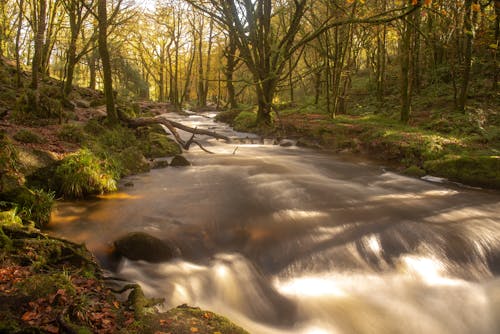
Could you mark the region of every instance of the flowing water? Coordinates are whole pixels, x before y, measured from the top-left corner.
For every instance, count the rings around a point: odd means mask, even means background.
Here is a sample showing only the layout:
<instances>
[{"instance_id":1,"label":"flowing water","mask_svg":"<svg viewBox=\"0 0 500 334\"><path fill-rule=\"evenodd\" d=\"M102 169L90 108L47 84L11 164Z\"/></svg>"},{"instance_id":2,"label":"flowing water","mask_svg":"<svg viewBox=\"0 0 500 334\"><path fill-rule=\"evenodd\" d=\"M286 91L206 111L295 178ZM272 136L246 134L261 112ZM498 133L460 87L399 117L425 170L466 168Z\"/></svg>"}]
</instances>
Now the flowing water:
<instances>
[{"instance_id":1,"label":"flowing water","mask_svg":"<svg viewBox=\"0 0 500 334\"><path fill-rule=\"evenodd\" d=\"M52 220L51 233L85 243L114 274L141 283L147 295L166 298L165 309L184 303L209 309L227 316L253 333L500 333L500 195L496 193L437 184L402 176L366 162L347 159L295 147L282 147L258 140L250 135L235 133L223 125L214 123L207 115L176 118L188 125L208 128L240 139L228 144L199 136L205 146L217 154L210 155L194 148L185 155L192 163L192 167L160 169L125 179L134 187L122 186L120 192L89 201L60 203ZM183 254L178 258L163 264L124 260L117 268L106 256L106 249L118 238L130 231L143 231L174 244Z\"/></svg>"}]
</instances>

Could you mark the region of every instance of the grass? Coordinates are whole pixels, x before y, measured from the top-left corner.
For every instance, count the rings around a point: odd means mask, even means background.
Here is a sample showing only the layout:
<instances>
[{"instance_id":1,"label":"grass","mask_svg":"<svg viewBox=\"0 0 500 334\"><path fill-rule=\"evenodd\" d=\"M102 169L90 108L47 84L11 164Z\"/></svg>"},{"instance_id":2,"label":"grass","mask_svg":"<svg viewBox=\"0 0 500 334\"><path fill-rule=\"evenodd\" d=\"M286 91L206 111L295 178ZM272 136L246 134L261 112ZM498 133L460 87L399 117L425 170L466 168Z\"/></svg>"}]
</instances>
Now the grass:
<instances>
[{"instance_id":1,"label":"grass","mask_svg":"<svg viewBox=\"0 0 500 334\"><path fill-rule=\"evenodd\" d=\"M117 189L116 176L113 170L110 166L108 162L99 158L92 152L88 149L84 148L64 158L61 163L57 168L55 172L55 176L58 184L60 193L65 197L76 198L81 198L87 195L104 193L105 192L114 191Z\"/></svg>"}]
</instances>

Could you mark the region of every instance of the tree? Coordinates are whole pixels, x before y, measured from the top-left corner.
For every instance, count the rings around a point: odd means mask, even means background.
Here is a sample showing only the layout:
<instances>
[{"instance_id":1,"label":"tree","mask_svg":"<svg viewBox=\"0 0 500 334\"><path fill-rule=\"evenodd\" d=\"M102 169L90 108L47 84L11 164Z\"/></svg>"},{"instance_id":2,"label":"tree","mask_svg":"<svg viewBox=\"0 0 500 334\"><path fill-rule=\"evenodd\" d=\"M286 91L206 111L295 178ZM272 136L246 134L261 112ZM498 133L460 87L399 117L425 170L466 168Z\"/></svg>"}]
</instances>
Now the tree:
<instances>
[{"instance_id":1,"label":"tree","mask_svg":"<svg viewBox=\"0 0 500 334\"><path fill-rule=\"evenodd\" d=\"M108 22L107 5L106 0L98 0L97 5L97 16L99 32L98 37L98 47L102 65L103 74L104 96L105 94L107 116L111 124L114 124L118 122L118 115L115 107L111 63L107 42L108 32Z\"/></svg>"},{"instance_id":2,"label":"tree","mask_svg":"<svg viewBox=\"0 0 500 334\"><path fill-rule=\"evenodd\" d=\"M326 17L317 28L297 38L302 26L302 21L311 0L295 0L291 3L282 3L269 0L258 0L254 1L246 0L187 0L194 6L211 17L233 34L242 59L253 76L253 83L258 104L257 123L270 123L273 100L279 81L289 73L283 73L291 56L305 44L313 40L326 31L334 27L347 24L366 23L378 24L393 21L408 15L422 5L420 0L409 6L400 9L401 14L395 14L395 10L375 14L371 16L362 18L349 18L336 21L334 17ZM277 29L274 23L277 19L288 23L284 29Z\"/></svg>"}]
</instances>

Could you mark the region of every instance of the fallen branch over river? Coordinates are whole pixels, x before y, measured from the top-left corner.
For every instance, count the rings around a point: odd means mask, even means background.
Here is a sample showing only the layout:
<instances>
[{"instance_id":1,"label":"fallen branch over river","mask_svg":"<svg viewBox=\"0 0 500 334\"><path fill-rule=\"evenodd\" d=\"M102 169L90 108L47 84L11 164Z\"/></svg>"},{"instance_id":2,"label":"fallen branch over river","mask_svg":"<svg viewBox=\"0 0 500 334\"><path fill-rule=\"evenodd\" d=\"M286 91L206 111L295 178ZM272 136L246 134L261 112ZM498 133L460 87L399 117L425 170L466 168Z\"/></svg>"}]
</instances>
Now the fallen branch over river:
<instances>
[{"instance_id":1,"label":"fallen branch over river","mask_svg":"<svg viewBox=\"0 0 500 334\"><path fill-rule=\"evenodd\" d=\"M162 115L151 117L128 118L121 114L121 119L126 122L128 126L136 128L137 127L150 125L155 124L161 124L165 126L173 135L175 139L184 150L189 150L192 143L196 144L203 150L208 153L212 153L203 147L198 141L194 140L194 136L197 134L206 135L217 139L221 139L227 141L225 142L230 142L230 138L224 135L212 131L190 127L177 122L171 120L167 118ZM192 133L192 137L187 141L184 141L180 136L177 129Z\"/></svg>"}]
</instances>

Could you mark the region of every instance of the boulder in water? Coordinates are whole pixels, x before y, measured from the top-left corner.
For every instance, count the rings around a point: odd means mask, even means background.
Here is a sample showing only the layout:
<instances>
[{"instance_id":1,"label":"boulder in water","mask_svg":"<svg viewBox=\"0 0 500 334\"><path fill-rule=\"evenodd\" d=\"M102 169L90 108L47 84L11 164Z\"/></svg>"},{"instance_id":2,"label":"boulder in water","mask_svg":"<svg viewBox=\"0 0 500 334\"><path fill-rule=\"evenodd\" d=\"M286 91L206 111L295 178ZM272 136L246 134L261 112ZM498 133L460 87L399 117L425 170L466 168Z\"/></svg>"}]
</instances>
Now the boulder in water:
<instances>
[{"instance_id":1,"label":"boulder in water","mask_svg":"<svg viewBox=\"0 0 500 334\"><path fill-rule=\"evenodd\" d=\"M131 232L122 237L114 242L115 250L116 254L132 260L142 260L150 262L160 262L167 261L179 255L179 250L166 242L143 232Z\"/></svg>"},{"instance_id":2,"label":"boulder in water","mask_svg":"<svg viewBox=\"0 0 500 334\"><path fill-rule=\"evenodd\" d=\"M177 167L190 166L191 164L186 158L180 155L175 155L173 159L170 164L171 167Z\"/></svg>"},{"instance_id":3,"label":"boulder in water","mask_svg":"<svg viewBox=\"0 0 500 334\"><path fill-rule=\"evenodd\" d=\"M279 144L282 147L290 147L294 145L295 144L292 140L284 139L280 141Z\"/></svg>"}]
</instances>

